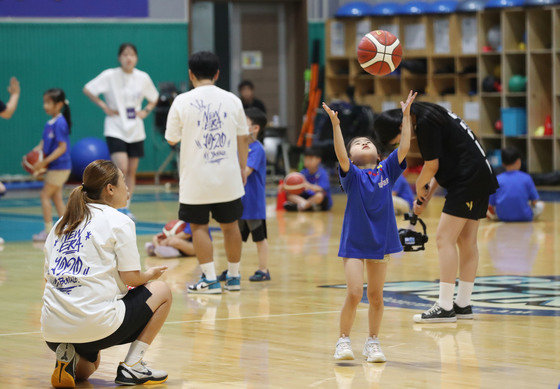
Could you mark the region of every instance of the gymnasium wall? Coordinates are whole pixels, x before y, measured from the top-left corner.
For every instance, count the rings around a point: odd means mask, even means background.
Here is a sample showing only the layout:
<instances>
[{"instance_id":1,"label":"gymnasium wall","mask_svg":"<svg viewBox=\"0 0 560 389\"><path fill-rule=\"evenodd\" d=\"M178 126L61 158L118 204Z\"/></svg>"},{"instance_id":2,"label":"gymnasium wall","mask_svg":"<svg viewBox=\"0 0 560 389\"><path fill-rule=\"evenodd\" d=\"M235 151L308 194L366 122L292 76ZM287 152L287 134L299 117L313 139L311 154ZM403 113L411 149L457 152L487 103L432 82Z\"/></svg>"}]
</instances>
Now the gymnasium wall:
<instances>
[{"instance_id":1,"label":"gymnasium wall","mask_svg":"<svg viewBox=\"0 0 560 389\"><path fill-rule=\"evenodd\" d=\"M22 156L40 141L45 122L49 119L42 109L42 93L50 87L60 87L64 89L70 101L73 123L71 138L72 144L86 136L102 136L104 113L81 92L84 84L106 68L118 66L117 53L119 44L126 41L135 43L139 52L138 68L149 73L156 86L163 81L172 81L178 84L186 80L187 68L187 23L141 23L137 22L103 23L99 22L81 23L13 23L0 23L0 99L6 102L9 96L6 90L10 76L14 75L20 80L22 91L18 109L10 121L0 120L0 174L23 174L20 164ZM146 156L141 160L140 171L155 171L168 154L169 149L160 134L154 134L152 113L145 122L147 135L145 147Z\"/></svg>"}]
</instances>

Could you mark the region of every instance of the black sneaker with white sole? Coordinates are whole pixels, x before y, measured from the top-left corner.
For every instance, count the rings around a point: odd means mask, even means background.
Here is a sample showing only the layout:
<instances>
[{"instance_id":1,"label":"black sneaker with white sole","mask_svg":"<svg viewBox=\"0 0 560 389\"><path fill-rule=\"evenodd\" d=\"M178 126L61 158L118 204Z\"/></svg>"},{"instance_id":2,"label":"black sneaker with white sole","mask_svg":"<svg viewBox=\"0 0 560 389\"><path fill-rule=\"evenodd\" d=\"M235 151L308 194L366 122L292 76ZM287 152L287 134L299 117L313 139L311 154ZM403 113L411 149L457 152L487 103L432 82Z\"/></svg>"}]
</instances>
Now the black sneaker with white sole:
<instances>
[{"instance_id":1,"label":"black sneaker with white sole","mask_svg":"<svg viewBox=\"0 0 560 389\"><path fill-rule=\"evenodd\" d=\"M122 385L126 385L130 386L146 384L159 384L165 382L169 375L164 371L148 368L146 362L142 360L132 366L128 366L125 362L120 363L117 370L117 376L115 379L115 383Z\"/></svg>"},{"instance_id":2,"label":"black sneaker with white sole","mask_svg":"<svg viewBox=\"0 0 560 389\"><path fill-rule=\"evenodd\" d=\"M420 323L431 323L452 322L456 322L457 318L453 309L449 310L444 309L436 302L430 309L426 311L421 314L416 314L413 318L415 322Z\"/></svg>"},{"instance_id":3,"label":"black sneaker with white sole","mask_svg":"<svg viewBox=\"0 0 560 389\"><path fill-rule=\"evenodd\" d=\"M462 307L458 306L454 301L453 305L453 309L458 320L459 319L474 319L474 315L472 311L472 306L470 305L464 306L466 307Z\"/></svg>"}]
</instances>

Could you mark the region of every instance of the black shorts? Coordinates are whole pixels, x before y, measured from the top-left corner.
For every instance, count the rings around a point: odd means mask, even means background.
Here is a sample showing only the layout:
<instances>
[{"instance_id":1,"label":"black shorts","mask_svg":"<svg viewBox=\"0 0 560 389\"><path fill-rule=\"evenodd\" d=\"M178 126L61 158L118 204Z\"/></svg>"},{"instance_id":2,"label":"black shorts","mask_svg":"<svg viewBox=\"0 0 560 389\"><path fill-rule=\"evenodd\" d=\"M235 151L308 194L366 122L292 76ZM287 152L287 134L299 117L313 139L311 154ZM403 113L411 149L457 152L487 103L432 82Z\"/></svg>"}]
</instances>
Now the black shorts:
<instances>
[{"instance_id":1,"label":"black shorts","mask_svg":"<svg viewBox=\"0 0 560 389\"><path fill-rule=\"evenodd\" d=\"M469 201L461 200L448 196L444 204L443 213L444 213L461 218L473 220L485 219L488 208L489 200L489 194L487 196Z\"/></svg>"},{"instance_id":2,"label":"black shorts","mask_svg":"<svg viewBox=\"0 0 560 389\"><path fill-rule=\"evenodd\" d=\"M116 345L125 344L135 341L144 329L153 315L152 309L145 303L152 294L144 285L131 289L122 299L125 305L125 315L122 323L118 329L112 334L100 340L86 343L74 343L75 350L81 357L93 363L97 360L99 351ZM56 352L56 349L60 343L45 342L51 350Z\"/></svg>"},{"instance_id":3,"label":"black shorts","mask_svg":"<svg viewBox=\"0 0 560 389\"><path fill-rule=\"evenodd\" d=\"M192 224L204 225L209 223L209 214L212 213L212 218L219 223L227 224L232 223L240 219L243 213L243 206L240 198L232 201L223 203L203 204L190 205L181 203L180 205L178 217L179 219Z\"/></svg>"},{"instance_id":4,"label":"black shorts","mask_svg":"<svg viewBox=\"0 0 560 389\"><path fill-rule=\"evenodd\" d=\"M106 137L106 142L108 146L110 154L120 152L124 152L130 157L135 157L140 158L144 156L144 141L129 143L117 138L111 137Z\"/></svg>"},{"instance_id":5,"label":"black shorts","mask_svg":"<svg viewBox=\"0 0 560 389\"><path fill-rule=\"evenodd\" d=\"M242 237L243 242L247 242L249 236L251 233L253 242L260 242L267 239L267 231L266 220L262 219L248 219L250 220L243 219L239 219L239 226Z\"/></svg>"},{"instance_id":6,"label":"black shorts","mask_svg":"<svg viewBox=\"0 0 560 389\"><path fill-rule=\"evenodd\" d=\"M329 204L329 198L327 195L327 193L323 192L324 196L323 201L319 205L322 211L326 211L330 209ZM308 199L315 195L317 193L306 191L299 195L301 196L301 197L307 200Z\"/></svg>"}]
</instances>

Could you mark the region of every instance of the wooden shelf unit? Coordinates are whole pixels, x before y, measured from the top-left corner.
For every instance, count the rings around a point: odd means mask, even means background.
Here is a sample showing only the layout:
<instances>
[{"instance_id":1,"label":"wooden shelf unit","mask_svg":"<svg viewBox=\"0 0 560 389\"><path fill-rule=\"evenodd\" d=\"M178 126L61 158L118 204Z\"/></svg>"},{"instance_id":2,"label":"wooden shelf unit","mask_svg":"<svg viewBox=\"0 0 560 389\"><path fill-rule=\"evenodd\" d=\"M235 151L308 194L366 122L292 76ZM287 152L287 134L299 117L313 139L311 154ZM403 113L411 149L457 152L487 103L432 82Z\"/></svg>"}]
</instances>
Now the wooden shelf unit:
<instances>
[{"instance_id":1,"label":"wooden shelf unit","mask_svg":"<svg viewBox=\"0 0 560 389\"><path fill-rule=\"evenodd\" d=\"M411 88L424 91L419 100L442 104L462 117L477 134L488 151L512 145L518 148L526 160L529 172L547 172L560 169L560 5L528 8L511 8L499 10L485 10L477 13L465 14L377 17L356 19L331 19L327 21L326 94L328 99L344 99L349 86L354 88L356 103L371 105L375 112L398 107L398 103ZM427 74L414 74L401 67L400 74L381 77L371 76L361 69L356 57L356 47L364 33L377 28L394 32L401 40L405 60L416 59L426 61ZM511 137L495 131L494 124L501 116L501 108L525 107L527 114L527 134ZM488 30L499 25L503 43L498 51L485 52ZM482 80L489 75L499 76L502 87L501 92L482 92ZM516 74L527 77L526 92L509 91L509 79ZM548 115L552 118L553 136L535 136L536 127L543 126ZM338 48L332 51L331 31L338 31ZM476 36L466 48L463 36ZM438 33L448 30L448 35Z\"/></svg>"}]
</instances>

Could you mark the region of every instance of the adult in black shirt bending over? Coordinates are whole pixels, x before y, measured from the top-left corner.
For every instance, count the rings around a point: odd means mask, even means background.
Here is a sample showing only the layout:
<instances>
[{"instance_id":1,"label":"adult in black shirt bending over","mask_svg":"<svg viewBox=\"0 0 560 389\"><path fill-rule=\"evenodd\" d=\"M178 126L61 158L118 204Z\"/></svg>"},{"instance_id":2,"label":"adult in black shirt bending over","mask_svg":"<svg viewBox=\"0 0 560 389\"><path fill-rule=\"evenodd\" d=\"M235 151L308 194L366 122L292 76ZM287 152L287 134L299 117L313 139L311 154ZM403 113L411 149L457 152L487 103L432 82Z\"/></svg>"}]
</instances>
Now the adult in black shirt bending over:
<instances>
[{"instance_id":1,"label":"adult in black shirt bending over","mask_svg":"<svg viewBox=\"0 0 560 389\"><path fill-rule=\"evenodd\" d=\"M264 103L258 99L254 95L254 90L255 88L252 82L248 80L243 80L238 86L239 96L242 102L244 109L254 107L259 109L266 114L266 109Z\"/></svg>"},{"instance_id":2,"label":"adult in black shirt bending over","mask_svg":"<svg viewBox=\"0 0 560 389\"><path fill-rule=\"evenodd\" d=\"M485 218L490 194L494 193L498 186L494 173L476 136L461 118L436 104L421 102L412 104L411 115L414 130L413 135L417 140L420 152L425 162L422 170L416 182L417 199L414 205L414 211L417 215L421 214L439 184L448 191L438 227L436 239L440 266L440 282L439 299L432 308L421 314L414 315L414 322L453 322L458 319L473 319L470 300L478 263L477 233L480 219ZM397 109L383 112L375 122L374 127L381 142L393 145L398 143L400 139L401 110ZM453 302L456 275L458 264L460 278L457 296Z\"/></svg>"}]
</instances>

